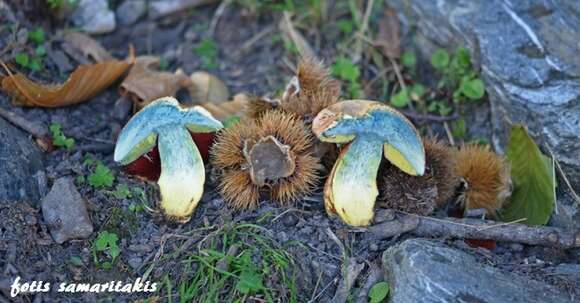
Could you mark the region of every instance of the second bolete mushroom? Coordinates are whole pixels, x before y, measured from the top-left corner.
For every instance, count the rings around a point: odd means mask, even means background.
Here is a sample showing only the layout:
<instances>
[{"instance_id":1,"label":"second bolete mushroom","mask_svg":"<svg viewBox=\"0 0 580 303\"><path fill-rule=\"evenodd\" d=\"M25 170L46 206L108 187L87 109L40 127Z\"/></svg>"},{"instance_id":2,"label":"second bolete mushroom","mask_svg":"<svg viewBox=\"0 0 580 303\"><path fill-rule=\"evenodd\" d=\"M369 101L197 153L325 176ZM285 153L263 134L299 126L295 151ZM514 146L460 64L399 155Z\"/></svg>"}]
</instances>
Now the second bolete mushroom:
<instances>
[{"instance_id":1,"label":"second bolete mushroom","mask_svg":"<svg viewBox=\"0 0 580 303\"><path fill-rule=\"evenodd\" d=\"M314 133L321 141L348 145L344 146L327 180L324 191L325 208L329 214L337 213L347 224L355 226L364 226L369 225L374 215L374 205L378 192L376 182L377 173L383 153L387 160L407 174L414 175L423 175L425 168L425 153L421 138L412 124L402 114L388 106L378 102L362 100L350 100L337 103L328 107L320 112L313 121L312 128Z\"/></svg>"},{"instance_id":2,"label":"second bolete mushroom","mask_svg":"<svg viewBox=\"0 0 580 303\"><path fill-rule=\"evenodd\" d=\"M205 171L202 158L190 134L215 132L223 127L222 123L212 117L210 113L198 106L182 110L177 100L171 97L164 97L154 101L137 113L125 126L121 132L117 141L114 154L114 160L122 165L126 165L136 160L150 151L157 145L161 166L161 173L158 180L161 194L161 208L165 215L180 222L188 221L202 195L205 178Z\"/></svg>"}]
</instances>

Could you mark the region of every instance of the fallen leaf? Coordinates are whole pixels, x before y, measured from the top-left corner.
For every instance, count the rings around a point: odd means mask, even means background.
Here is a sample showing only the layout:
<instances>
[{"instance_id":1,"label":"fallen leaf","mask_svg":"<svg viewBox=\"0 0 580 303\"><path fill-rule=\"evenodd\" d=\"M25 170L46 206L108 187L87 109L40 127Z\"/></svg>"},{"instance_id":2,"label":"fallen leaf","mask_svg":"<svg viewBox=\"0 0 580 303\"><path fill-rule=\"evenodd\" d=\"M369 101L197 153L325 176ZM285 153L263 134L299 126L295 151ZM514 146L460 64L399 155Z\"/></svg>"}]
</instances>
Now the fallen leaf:
<instances>
[{"instance_id":1,"label":"fallen leaf","mask_svg":"<svg viewBox=\"0 0 580 303\"><path fill-rule=\"evenodd\" d=\"M237 94L232 101L225 102L217 104L213 103L204 103L198 105L204 108L212 114L217 120L224 121L233 116L241 117L245 115L246 108L249 101L248 95L242 94Z\"/></svg>"},{"instance_id":2,"label":"fallen leaf","mask_svg":"<svg viewBox=\"0 0 580 303\"><path fill-rule=\"evenodd\" d=\"M139 56L136 60L128 75L121 84L119 89L121 95L128 95L133 102L138 110L142 108L154 100L166 96L174 96L177 91L184 87L190 86L190 78L182 71L178 69L175 73L165 72L154 70L159 67L160 58L152 56Z\"/></svg>"},{"instance_id":3,"label":"fallen leaf","mask_svg":"<svg viewBox=\"0 0 580 303\"><path fill-rule=\"evenodd\" d=\"M94 39L87 35L83 33L77 32L70 32L63 35L63 40L65 44L67 44L74 49L78 51L85 57L90 58L96 62L102 62L114 59L101 45L101 44ZM65 48L65 52L69 50L68 48Z\"/></svg>"},{"instance_id":4,"label":"fallen leaf","mask_svg":"<svg viewBox=\"0 0 580 303\"><path fill-rule=\"evenodd\" d=\"M230 94L228 89L224 82L215 76L206 72L201 71L193 73L190 77L191 81L191 85L189 88L193 103L199 104L206 103L220 103L229 101Z\"/></svg>"},{"instance_id":5,"label":"fallen leaf","mask_svg":"<svg viewBox=\"0 0 580 303\"><path fill-rule=\"evenodd\" d=\"M48 85L40 84L29 79L21 73L13 74L7 66L2 62L0 63L8 74L7 76L1 77L1 87L3 91L12 96L12 103L16 106L60 107L79 103L87 100L93 97L116 81L133 64L134 60L133 50L131 49L129 58L123 61L115 60L111 60L99 63L79 66L75 70L64 84Z\"/></svg>"},{"instance_id":6,"label":"fallen leaf","mask_svg":"<svg viewBox=\"0 0 580 303\"><path fill-rule=\"evenodd\" d=\"M384 55L390 58L395 59L400 57L401 52L400 27L399 20L397 16L396 11L391 8L387 8L382 17L380 20L378 26L377 44L381 46L382 51Z\"/></svg>"},{"instance_id":7,"label":"fallen leaf","mask_svg":"<svg viewBox=\"0 0 580 303\"><path fill-rule=\"evenodd\" d=\"M509 202L501 212L501 219L506 222L526 218L525 224L545 225L548 221L553 211L556 200L555 187L556 189L555 171L553 160L543 154L522 125L514 125L511 130L510 137L507 148L507 158L510 165L512 179L514 186L514 190Z\"/></svg>"}]
</instances>

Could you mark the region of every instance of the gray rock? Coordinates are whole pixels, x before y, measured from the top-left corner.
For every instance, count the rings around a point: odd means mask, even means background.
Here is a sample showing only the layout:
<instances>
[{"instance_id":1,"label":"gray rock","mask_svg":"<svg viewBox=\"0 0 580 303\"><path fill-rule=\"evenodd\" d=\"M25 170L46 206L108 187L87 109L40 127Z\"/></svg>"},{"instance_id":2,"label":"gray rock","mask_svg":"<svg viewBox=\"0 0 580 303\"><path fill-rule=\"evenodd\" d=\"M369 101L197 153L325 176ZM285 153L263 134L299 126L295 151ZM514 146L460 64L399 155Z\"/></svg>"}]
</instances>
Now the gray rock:
<instances>
[{"instance_id":1,"label":"gray rock","mask_svg":"<svg viewBox=\"0 0 580 303\"><path fill-rule=\"evenodd\" d=\"M116 10L117 18L121 25L129 25L133 24L139 20L146 12L146 2L143 0L127 0L122 3Z\"/></svg>"},{"instance_id":2,"label":"gray rock","mask_svg":"<svg viewBox=\"0 0 580 303\"><path fill-rule=\"evenodd\" d=\"M135 270L136 270L141 266L142 262L142 258L138 257L133 257L135 258L131 258L128 260L128 264Z\"/></svg>"},{"instance_id":3,"label":"gray rock","mask_svg":"<svg viewBox=\"0 0 580 303\"><path fill-rule=\"evenodd\" d=\"M77 8L72 15L72 19L75 25L81 27L86 32L90 34L102 34L112 32L116 28L115 14L109 9L107 0L80 0Z\"/></svg>"},{"instance_id":4,"label":"gray rock","mask_svg":"<svg viewBox=\"0 0 580 303\"><path fill-rule=\"evenodd\" d=\"M553 274L558 275L564 276L573 281L576 283L580 282L580 264L560 264L553 268Z\"/></svg>"},{"instance_id":5,"label":"gray rock","mask_svg":"<svg viewBox=\"0 0 580 303\"><path fill-rule=\"evenodd\" d=\"M421 239L411 239L390 248L383 255L382 259L385 278L391 285L390 302L404 303L409 302L537 302L571 302L570 298L554 287L485 265L479 263L475 257L465 252L447 247L437 242Z\"/></svg>"},{"instance_id":6,"label":"gray rock","mask_svg":"<svg viewBox=\"0 0 580 303\"><path fill-rule=\"evenodd\" d=\"M42 201L42 211L45 221L49 227L51 235L56 242L61 244L70 239L83 239L89 237L93 231L93 226L88 214L85 200L81 196L77 190L71 178L61 178L56 180L51 190L48 194Z\"/></svg>"},{"instance_id":7,"label":"gray rock","mask_svg":"<svg viewBox=\"0 0 580 303\"><path fill-rule=\"evenodd\" d=\"M43 155L37 145L28 138L26 133L18 129L2 118L0 118L0 203L4 203L20 201L28 201L36 204L40 198L38 181L33 176L43 168Z\"/></svg>"},{"instance_id":8,"label":"gray rock","mask_svg":"<svg viewBox=\"0 0 580 303\"><path fill-rule=\"evenodd\" d=\"M580 2L564 0L545 1L539 0L504 1L500 0L478 1L448 0L435 1L419 0L396 0L388 2L404 15L404 23L417 29L416 41L422 51L429 55L437 47L455 48L459 44L470 48L477 65L481 66L482 73L491 102L492 120L495 136L493 141L496 148L504 145L508 138L509 122L522 122L528 126L534 139L549 146L554 152L575 187L580 186L580 138L580 43Z\"/></svg>"}]
</instances>

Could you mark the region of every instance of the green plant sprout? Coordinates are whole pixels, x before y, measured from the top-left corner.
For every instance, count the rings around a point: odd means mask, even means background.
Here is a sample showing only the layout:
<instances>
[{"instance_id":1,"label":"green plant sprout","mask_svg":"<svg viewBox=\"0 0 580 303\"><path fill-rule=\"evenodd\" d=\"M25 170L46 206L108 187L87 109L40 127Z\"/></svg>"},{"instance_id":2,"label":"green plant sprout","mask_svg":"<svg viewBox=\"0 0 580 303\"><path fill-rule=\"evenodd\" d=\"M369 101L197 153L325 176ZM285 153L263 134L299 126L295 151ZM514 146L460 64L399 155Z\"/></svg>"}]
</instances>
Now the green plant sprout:
<instances>
[{"instance_id":1,"label":"green plant sprout","mask_svg":"<svg viewBox=\"0 0 580 303\"><path fill-rule=\"evenodd\" d=\"M482 80L478 77L477 72L473 69L469 52L465 47L458 47L452 57L445 49L439 49L433 53L430 61L432 66L438 71L442 73L442 77L438 84L438 88L445 88L451 92L453 92L452 96L454 102L459 102L464 99L477 101L481 99L485 93L485 86Z\"/></svg>"},{"instance_id":2,"label":"green plant sprout","mask_svg":"<svg viewBox=\"0 0 580 303\"><path fill-rule=\"evenodd\" d=\"M71 149L74 145L76 141L72 138L68 138L63 134L61 125L58 123L54 123L49 127L52 137L52 141L53 145L59 147L63 147L67 149Z\"/></svg>"},{"instance_id":3,"label":"green plant sprout","mask_svg":"<svg viewBox=\"0 0 580 303\"><path fill-rule=\"evenodd\" d=\"M41 27L37 27L37 28L33 30L28 32L28 40L34 44L34 51L30 54L24 52L16 54L14 58L15 62L20 66L28 69L32 71L39 71L43 69L43 59L46 55L45 40L45 32Z\"/></svg>"},{"instance_id":4,"label":"green plant sprout","mask_svg":"<svg viewBox=\"0 0 580 303\"><path fill-rule=\"evenodd\" d=\"M107 269L111 269L116 259L120 254L120 249L117 243L119 239L117 234L106 231L101 231L98 235L94 242L93 247L93 260L95 265L102 268ZM104 254L108 260L102 263L99 260L99 254Z\"/></svg>"},{"instance_id":5,"label":"green plant sprout","mask_svg":"<svg viewBox=\"0 0 580 303\"><path fill-rule=\"evenodd\" d=\"M89 175L87 180L92 187L97 188L107 188L112 186L115 179L115 177L110 169L104 165L102 163L98 162L93 172Z\"/></svg>"},{"instance_id":6,"label":"green plant sprout","mask_svg":"<svg viewBox=\"0 0 580 303\"><path fill-rule=\"evenodd\" d=\"M293 266L294 262L292 256L273 239L267 236L265 228L252 224L238 224L231 226L227 226L219 232L214 234L205 241L205 249L191 254L186 260L181 261L187 272L191 274L188 279L180 280L175 290L172 285L170 277L166 276L167 290L169 294L177 293L180 302L191 302L194 298L201 302L242 302L250 296L262 297L268 302L275 302L279 300L286 302L297 302L296 278ZM272 288L267 283L274 279L287 286L284 290Z\"/></svg>"},{"instance_id":7,"label":"green plant sprout","mask_svg":"<svg viewBox=\"0 0 580 303\"><path fill-rule=\"evenodd\" d=\"M213 40L208 38L203 40L195 46L194 51L200 58L202 62L203 67L207 69L214 69L218 66L217 62L218 50L217 46Z\"/></svg>"},{"instance_id":8,"label":"green plant sprout","mask_svg":"<svg viewBox=\"0 0 580 303\"><path fill-rule=\"evenodd\" d=\"M331 73L335 76L347 82L348 88L348 93L349 97L353 99L362 98L363 94L361 86L359 82L360 70L358 66L354 64L351 60L345 57L339 57L331 67Z\"/></svg>"}]
</instances>

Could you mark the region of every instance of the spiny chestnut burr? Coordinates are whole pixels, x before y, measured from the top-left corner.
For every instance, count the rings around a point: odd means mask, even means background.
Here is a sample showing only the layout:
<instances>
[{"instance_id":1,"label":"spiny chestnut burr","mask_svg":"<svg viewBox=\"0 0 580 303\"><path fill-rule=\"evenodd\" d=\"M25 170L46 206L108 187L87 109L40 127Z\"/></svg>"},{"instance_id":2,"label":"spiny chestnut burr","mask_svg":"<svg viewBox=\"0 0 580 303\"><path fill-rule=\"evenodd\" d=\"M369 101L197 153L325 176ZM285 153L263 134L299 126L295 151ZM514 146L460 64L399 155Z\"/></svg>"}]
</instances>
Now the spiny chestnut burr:
<instances>
[{"instance_id":1,"label":"spiny chestnut burr","mask_svg":"<svg viewBox=\"0 0 580 303\"><path fill-rule=\"evenodd\" d=\"M256 119L243 119L234 127L220 131L211 152L211 160L214 166L223 171L219 186L219 190L225 201L235 208L241 209L257 206L263 194L268 194L270 198L282 204L286 204L312 192L317 183L317 172L320 168L319 160L311 154L313 138L308 128L300 118L295 115L279 110L271 110L263 113Z\"/></svg>"},{"instance_id":2,"label":"spiny chestnut burr","mask_svg":"<svg viewBox=\"0 0 580 303\"><path fill-rule=\"evenodd\" d=\"M323 109L337 102L340 95L340 83L336 80L330 77L328 69L323 66L321 62L316 61L313 59L302 59L299 64L295 76L290 80L282 97L280 108L298 115L309 122Z\"/></svg>"},{"instance_id":3,"label":"spiny chestnut burr","mask_svg":"<svg viewBox=\"0 0 580 303\"><path fill-rule=\"evenodd\" d=\"M455 156L448 146L436 139L432 138L424 138L423 143L425 150L426 161L425 172L424 176L413 176L405 173L393 165L387 164L381 170L379 174L379 183L380 195L378 199L382 207L388 208L421 215L428 215L444 203L453 197L459 184L459 180L455 173Z\"/></svg>"},{"instance_id":4,"label":"spiny chestnut burr","mask_svg":"<svg viewBox=\"0 0 580 303\"><path fill-rule=\"evenodd\" d=\"M464 182L464 188L460 196L459 203L466 209L485 209L489 215L495 215L502 207L504 203L511 195L512 189L509 168L504 159L504 158L491 151L487 146L469 144L464 146L457 152L456 159L456 173Z\"/></svg>"}]
</instances>

